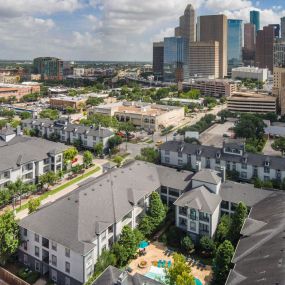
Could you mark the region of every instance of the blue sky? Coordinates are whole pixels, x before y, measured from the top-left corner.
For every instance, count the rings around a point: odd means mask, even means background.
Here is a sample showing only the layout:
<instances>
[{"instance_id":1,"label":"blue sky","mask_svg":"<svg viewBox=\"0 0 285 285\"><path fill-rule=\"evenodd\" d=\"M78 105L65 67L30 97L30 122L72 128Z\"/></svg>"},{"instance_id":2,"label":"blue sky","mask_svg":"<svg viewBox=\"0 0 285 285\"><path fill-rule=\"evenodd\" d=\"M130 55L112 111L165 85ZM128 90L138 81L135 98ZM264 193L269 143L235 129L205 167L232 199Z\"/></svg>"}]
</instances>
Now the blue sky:
<instances>
[{"instance_id":1,"label":"blue sky","mask_svg":"<svg viewBox=\"0 0 285 285\"><path fill-rule=\"evenodd\" d=\"M0 0L0 59L31 59L38 56L56 56L68 60L127 60L132 61L151 60L152 54L152 42L173 35L173 29L178 23L178 18L183 12L187 4L191 3L197 10L197 15L225 13L229 18L243 19L246 23L249 19L249 10L254 9L260 10L262 26L271 23L280 23L280 16L285 16L285 0L262 0L258 1L242 0L117 0Z\"/></svg>"}]
</instances>

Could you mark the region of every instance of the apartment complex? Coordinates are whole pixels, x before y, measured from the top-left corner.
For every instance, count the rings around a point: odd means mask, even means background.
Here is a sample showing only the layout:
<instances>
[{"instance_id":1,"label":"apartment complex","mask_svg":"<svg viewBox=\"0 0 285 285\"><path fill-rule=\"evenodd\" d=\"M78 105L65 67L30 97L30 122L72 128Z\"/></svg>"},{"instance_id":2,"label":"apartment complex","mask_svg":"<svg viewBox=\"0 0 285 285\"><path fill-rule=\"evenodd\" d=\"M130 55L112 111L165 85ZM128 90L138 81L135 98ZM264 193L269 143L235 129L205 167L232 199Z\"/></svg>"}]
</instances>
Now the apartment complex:
<instances>
[{"instance_id":1,"label":"apartment complex","mask_svg":"<svg viewBox=\"0 0 285 285\"><path fill-rule=\"evenodd\" d=\"M15 96L17 100L20 100L23 96L34 93L39 93L40 91L40 84L32 82L26 82L28 83L16 84L8 84L0 83L0 98L8 99L9 97L14 96Z\"/></svg>"},{"instance_id":2,"label":"apartment complex","mask_svg":"<svg viewBox=\"0 0 285 285\"><path fill-rule=\"evenodd\" d=\"M264 82L268 79L268 69L264 68L261 68L248 66L246 67L239 67L232 69L232 76L231 76L233 80L242 79L252 79Z\"/></svg>"},{"instance_id":3,"label":"apartment complex","mask_svg":"<svg viewBox=\"0 0 285 285\"><path fill-rule=\"evenodd\" d=\"M231 96L233 93L237 91L237 84L235 81L231 80L223 79L225 80L217 79L209 79L201 78L203 79L198 79L190 80L190 82L184 82L183 85L183 89L186 90L190 90L195 89L200 91L202 96L227 97Z\"/></svg>"},{"instance_id":4,"label":"apartment complex","mask_svg":"<svg viewBox=\"0 0 285 285\"><path fill-rule=\"evenodd\" d=\"M83 285L92 274L98 257L103 250L110 248L119 237L124 226L128 225L132 228L136 227L149 205L149 197L152 192L160 192L161 186L171 189L174 198L185 190L189 183L190 172L178 172L174 169L137 161L118 169L108 172L96 179L92 179L85 183L68 195L42 208L20 221L22 243L19 249L19 260L32 269L46 275L58 285Z\"/></svg>"},{"instance_id":5,"label":"apartment complex","mask_svg":"<svg viewBox=\"0 0 285 285\"><path fill-rule=\"evenodd\" d=\"M34 68L34 72L41 75L41 79L44 80L61 80L63 79L64 67L64 62L61 60L57 58L51 57L40 57L34 59L33 64Z\"/></svg>"},{"instance_id":6,"label":"apartment complex","mask_svg":"<svg viewBox=\"0 0 285 285\"><path fill-rule=\"evenodd\" d=\"M108 141L114 134L112 131L106 128L92 126L88 127L82 125L72 124L67 121L69 120L62 119L54 121L47 119L27 119L22 121L22 128L30 130L33 129L37 132L37 135L41 137L48 138L52 137L56 138L60 141L67 144L72 144L80 141L84 148L94 149L95 144L102 143L105 150L108 146Z\"/></svg>"},{"instance_id":7,"label":"apartment complex","mask_svg":"<svg viewBox=\"0 0 285 285\"><path fill-rule=\"evenodd\" d=\"M194 42L190 44L189 53L190 51L189 60L189 72L190 78L196 76L205 78L209 77L214 78L219 78L219 42L215 41L210 42Z\"/></svg>"},{"instance_id":8,"label":"apartment complex","mask_svg":"<svg viewBox=\"0 0 285 285\"><path fill-rule=\"evenodd\" d=\"M162 79L163 75L164 54L164 42L154 42L153 45L153 72L156 79Z\"/></svg>"},{"instance_id":9,"label":"apartment complex","mask_svg":"<svg viewBox=\"0 0 285 285\"><path fill-rule=\"evenodd\" d=\"M100 114L108 116L115 116L119 121L124 122L132 122L136 127L141 128L148 130L155 130L172 125L176 126L180 121L184 119L185 112L183 107L169 106L138 102L123 102L119 102L103 105L96 106L90 109L89 112L91 114Z\"/></svg>"},{"instance_id":10,"label":"apartment complex","mask_svg":"<svg viewBox=\"0 0 285 285\"><path fill-rule=\"evenodd\" d=\"M277 101L276 97L272 96L270 96L266 93L262 93L246 92L238 91L233 93L231 97L227 98L227 106L228 110L235 112L261 113L276 113L277 109Z\"/></svg>"},{"instance_id":11,"label":"apartment complex","mask_svg":"<svg viewBox=\"0 0 285 285\"><path fill-rule=\"evenodd\" d=\"M8 129L4 129L0 131L0 175L0 188L5 186L10 182L14 182L19 178L28 183L37 182L38 177L46 172L53 171L55 172L63 169L63 152L68 148L64 144L47 141L39 138L35 138L17 135L14 130Z\"/></svg>"},{"instance_id":12,"label":"apartment complex","mask_svg":"<svg viewBox=\"0 0 285 285\"><path fill-rule=\"evenodd\" d=\"M61 109L59 110L64 110L68 107L70 107L76 110L78 110L82 109L82 106L84 106L87 100L87 98L83 97L74 97L66 96L63 96L59 97L54 97L50 98L49 103L52 108Z\"/></svg>"},{"instance_id":13,"label":"apartment complex","mask_svg":"<svg viewBox=\"0 0 285 285\"><path fill-rule=\"evenodd\" d=\"M224 168L228 171L233 171L237 172L241 180L248 181L255 177L259 178L263 181L271 180L275 179L281 181L285 178L285 159L281 157L262 155L263 154L246 153L244 143L234 142L231 141L225 142L222 148L210 146L203 146L175 141L169 141L160 146L161 164L181 168L185 166L189 166L193 169L197 169L197 165L200 165L200 168L206 168L219 171Z\"/></svg>"},{"instance_id":14,"label":"apartment complex","mask_svg":"<svg viewBox=\"0 0 285 285\"><path fill-rule=\"evenodd\" d=\"M198 18L197 29L198 37L197 41L207 42L210 41L219 41L219 77L224 78L227 74L227 63L228 45L227 41L228 33L228 28L227 17L224 15L209 15L205 16L201 16Z\"/></svg>"}]
</instances>

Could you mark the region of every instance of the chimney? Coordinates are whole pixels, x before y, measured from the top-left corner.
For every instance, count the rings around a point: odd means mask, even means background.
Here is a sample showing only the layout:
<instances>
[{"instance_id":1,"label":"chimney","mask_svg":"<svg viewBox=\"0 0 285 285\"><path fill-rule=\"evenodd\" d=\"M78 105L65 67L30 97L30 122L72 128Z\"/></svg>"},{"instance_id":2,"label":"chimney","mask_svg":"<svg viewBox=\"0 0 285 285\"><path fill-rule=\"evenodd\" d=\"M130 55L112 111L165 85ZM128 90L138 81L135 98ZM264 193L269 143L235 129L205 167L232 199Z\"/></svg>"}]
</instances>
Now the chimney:
<instances>
[{"instance_id":1,"label":"chimney","mask_svg":"<svg viewBox=\"0 0 285 285\"><path fill-rule=\"evenodd\" d=\"M226 170L225 166L222 166L221 169L221 176L222 182L223 184L226 180Z\"/></svg>"},{"instance_id":2,"label":"chimney","mask_svg":"<svg viewBox=\"0 0 285 285\"><path fill-rule=\"evenodd\" d=\"M128 273L125 271L121 273L117 281L117 285L128 285L128 279L127 281L128 277Z\"/></svg>"},{"instance_id":3,"label":"chimney","mask_svg":"<svg viewBox=\"0 0 285 285\"><path fill-rule=\"evenodd\" d=\"M197 161L196 164L196 170L197 172L201 171L201 161Z\"/></svg>"}]
</instances>

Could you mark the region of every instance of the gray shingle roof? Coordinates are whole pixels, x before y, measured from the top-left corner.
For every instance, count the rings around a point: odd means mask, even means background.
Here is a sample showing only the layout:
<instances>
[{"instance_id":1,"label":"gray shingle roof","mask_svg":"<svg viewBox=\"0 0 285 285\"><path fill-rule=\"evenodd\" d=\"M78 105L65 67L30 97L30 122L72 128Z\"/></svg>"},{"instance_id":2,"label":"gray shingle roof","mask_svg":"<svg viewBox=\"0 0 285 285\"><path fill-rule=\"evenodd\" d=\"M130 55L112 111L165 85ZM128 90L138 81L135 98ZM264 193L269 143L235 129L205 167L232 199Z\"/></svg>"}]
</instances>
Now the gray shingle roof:
<instances>
[{"instance_id":1,"label":"gray shingle roof","mask_svg":"<svg viewBox=\"0 0 285 285\"><path fill-rule=\"evenodd\" d=\"M193 175L192 179L195 180L212 184L217 185L221 182L221 178L218 176L216 171L209 169L203 169Z\"/></svg>"}]
</instances>

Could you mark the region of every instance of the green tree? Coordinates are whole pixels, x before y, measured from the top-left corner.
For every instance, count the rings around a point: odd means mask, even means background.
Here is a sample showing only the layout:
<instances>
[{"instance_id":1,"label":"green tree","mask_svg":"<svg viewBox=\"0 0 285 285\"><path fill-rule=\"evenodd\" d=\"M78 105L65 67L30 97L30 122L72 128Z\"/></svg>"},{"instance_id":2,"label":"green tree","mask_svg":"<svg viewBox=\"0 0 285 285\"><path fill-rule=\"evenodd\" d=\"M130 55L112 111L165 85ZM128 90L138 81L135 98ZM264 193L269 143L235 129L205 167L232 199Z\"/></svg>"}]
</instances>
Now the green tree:
<instances>
[{"instance_id":1,"label":"green tree","mask_svg":"<svg viewBox=\"0 0 285 285\"><path fill-rule=\"evenodd\" d=\"M20 240L19 227L15 219L13 212L5 212L4 214L0 216L0 264L4 266L6 262L9 257L16 252L20 244Z\"/></svg>"},{"instance_id":2,"label":"green tree","mask_svg":"<svg viewBox=\"0 0 285 285\"><path fill-rule=\"evenodd\" d=\"M162 223L166 216L166 211L164 206L158 193L156 192L152 192L152 193L150 196L150 200L149 211L148 213L152 220L152 222L154 226L155 227L159 226Z\"/></svg>"},{"instance_id":3,"label":"green tree","mask_svg":"<svg viewBox=\"0 0 285 285\"><path fill-rule=\"evenodd\" d=\"M285 153L285 138L277 138L272 145L271 145L274 150L279 151L282 153L283 156Z\"/></svg>"},{"instance_id":4,"label":"green tree","mask_svg":"<svg viewBox=\"0 0 285 285\"><path fill-rule=\"evenodd\" d=\"M142 232L137 228L135 228L134 230L133 228L133 233L135 237L136 243L137 248L142 240L143 241L145 238Z\"/></svg>"},{"instance_id":5,"label":"green tree","mask_svg":"<svg viewBox=\"0 0 285 285\"><path fill-rule=\"evenodd\" d=\"M199 242L201 249L207 253L207 254L212 255L214 254L216 247L215 243L211 238L207 236L203 236L203 238L202 236Z\"/></svg>"},{"instance_id":6,"label":"green tree","mask_svg":"<svg viewBox=\"0 0 285 285\"><path fill-rule=\"evenodd\" d=\"M151 233L153 232L154 228L151 218L147 215L145 215L141 220L138 227L139 229L145 236L150 237Z\"/></svg>"},{"instance_id":7,"label":"green tree","mask_svg":"<svg viewBox=\"0 0 285 285\"><path fill-rule=\"evenodd\" d=\"M166 276L167 284L170 285L175 285L180 284L195 285L195 281L193 276L191 274L191 270L190 266L186 263L186 260L184 256L180 254L175 253L173 256L174 261L170 268L168 268L166 272ZM183 280L190 280L190 283L183 283ZM191 277L186 279L186 275L187 276Z\"/></svg>"},{"instance_id":8,"label":"green tree","mask_svg":"<svg viewBox=\"0 0 285 285\"><path fill-rule=\"evenodd\" d=\"M216 231L215 238L216 240L219 244L223 242L227 239L228 239L230 231L230 227L231 221L230 217L227 215L223 215L221 218Z\"/></svg>"},{"instance_id":9,"label":"green tree","mask_svg":"<svg viewBox=\"0 0 285 285\"><path fill-rule=\"evenodd\" d=\"M83 163L85 167L86 168L87 168L92 164L93 158L93 154L89 151L85 151L83 154Z\"/></svg>"},{"instance_id":10,"label":"green tree","mask_svg":"<svg viewBox=\"0 0 285 285\"><path fill-rule=\"evenodd\" d=\"M214 258L213 261L213 270L214 274L213 278L214 280L214 284L218 285L222 285L225 284L231 265L231 261L234 253L234 248L231 242L227 240L225 240L218 248Z\"/></svg>"},{"instance_id":11,"label":"green tree","mask_svg":"<svg viewBox=\"0 0 285 285\"><path fill-rule=\"evenodd\" d=\"M20 118L23 120L32 118L32 114L29 112L25 112L27 111L20 113Z\"/></svg>"},{"instance_id":12,"label":"green tree","mask_svg":"<svg viewBox=\"0 0 285 285\"><path fill-rule=\"evenodd\" d=\"M92 106L96 106L103 103L105 101L101 98L91 97L89 97L86 102L86 104Z\"/></svg>"},{"instance_id":13,"label":"green tree","mask_svg":"<svg viewBox=\"0 0 285 285\"><path fill-rule=\"evenodd\" d=\"M96 277L102 273L109 265L115 266L116 264L116 257L111 251L103 250L101 254L98 258L96 263L94 275Z\"/></svg>"},{"instance_id":14,"label":"green tree","mask_svg":"<svg viewBox=\"0 0 285 285\"><path fill-rule=\"evenodd\" d=\"M181 241L181 245L183 249L186 253L190 253L194 250L194 246L195 247L193 242L190 236L186 235Z\"/></svg>"},{"instance_id":15,"label":"green tree","mask_svg":"<svg viewBox=\"0 0 285 285\"><path fill-rule=\"evenodd\" d=\"M32 199L28 201L28 208L29 214L34 212L39 208L41 204L41 200L38 198L36 199Z\"/></svg>"},{"instance_id":16,"label":"green tree","mask_svg":"<svg viewBox=\"0 0 285 285\"><path fill-rule=\"evenodd\" d=\"M244 221L246 218L248 214L248 211L246 205L242 202L240 202L236 208L234 213L231 218L230 235L230 239L233 244L236 244L240 237L240 232L242 228Z\"/></svg>"},{"instance_id":17,"label":"green tree","mask_svg":"<svg viewBox=\"0 0 285 285\"><path fill-rule=\"evenodd\" d=\"M116 135L112 137L108 140L108 145L111 150L113 149L122 143L122 138L119 136Z\"/></svg>"},{"instance_id":18,"label":"green tree","mask_svg":"<svg viewBox=\"0 0 285 285\"><path fill-rule=\"evenodd\" d=\"M41 119L42 118L47 118L51 120L55 120L59 118L59 111L54 109L45 109L39 113Z\"/></svg>"},{"instance_id":19,"label":"green tree","mask_svg":"<svg viewBox=\"0 0 285 285\"><path fill-rule=\"evenodd\" d=\"M123 246L126 252L126 255L128 258L129 259L134 256L135 253L137 249L137 242L135 234L134 234L132 229L128 226L124 226L121 233L118 243L122 246Z\"/></svg>"},{"instance_id":20,"label":"green tree","mask_svg":"<svg viewBox=\"0 0 285 285\"><path fill-rule=\"evenodd\" d=\"M141 155L137 156L136 157L137 160L141 160L146 161L152 163L158 163L159 161L159 152L155 148L149 147L145 147L147 148L142 148L140 152L141 152Z\"/></svg>"},{"instance_id":21,"label":"green tree","mask_svg":"<svg viewBox=\"0 0 285 285\"><path fill-rule=\"evenodd\" d=\"M76 109L70 106L67 106L66 109L66 113L68 114L72 114L76 113Z\"/></svg>"},{"instance_id":22,"label":"green tree","mask_svg":"<svg viewBox=\"0 0 285 285\"><path fill-rule=\"evenodd\" d=\"M116 265L120 267L126 265L129 259L128 253L125 247L117 242L113 244L112 248L112 252L116 257Z\"/></svg>"},{"instance_id":23,"label":"green tree","mask_svg":"<svg viewBox=\"0 0 285 285\"><path fill-rule=\"evenodd\" d=\"M104 147L102 142L95 144L94 149L94 153L95 151L96 156L101 156L103 153Z\"/></svg>"},{"instance_id":24,"label":"green tree","mask_svg":"<svg viewBox=\"0 0 285 285\"><path fill-rule=\"evenodd\" d=\"M70 148L64 151L63 155L64 159L64 163L66 164L69 163L69 162L74 160L74 159L78 154L78 150L74 147L70 147Z\"/></svg>"},{"instance_id":25,"label":"green tree","mask_svg":"<svg viewBox=\"0 0 285 285\"><path fill-rule=\"evenodd\" d=\"M57 181L57 177L58 178L56 173L52 171L49 171L49 172L42 174L39 178L39 183L43 188L46 184L47 188L46 186L47 189Z\"/></svg>"},{"instance_id":26,"label":"green tree","mask_svg":"<svg viewBox=\"0 0 285 285\"><path fill-rule=\"evenodd\" d=\"M118 155L114 157L113 161L119 166L120 166L123 160L124 159L120 156Z\"/></svg>"}]
</instances>

